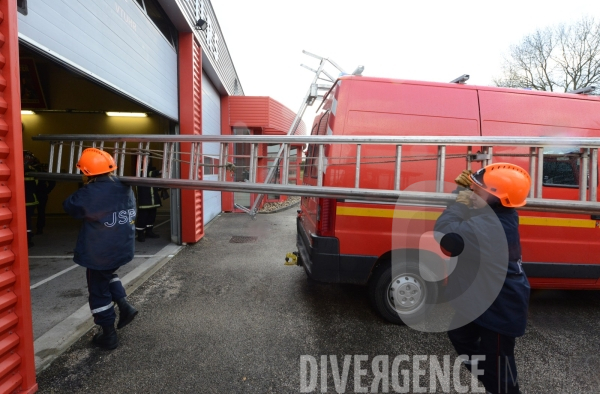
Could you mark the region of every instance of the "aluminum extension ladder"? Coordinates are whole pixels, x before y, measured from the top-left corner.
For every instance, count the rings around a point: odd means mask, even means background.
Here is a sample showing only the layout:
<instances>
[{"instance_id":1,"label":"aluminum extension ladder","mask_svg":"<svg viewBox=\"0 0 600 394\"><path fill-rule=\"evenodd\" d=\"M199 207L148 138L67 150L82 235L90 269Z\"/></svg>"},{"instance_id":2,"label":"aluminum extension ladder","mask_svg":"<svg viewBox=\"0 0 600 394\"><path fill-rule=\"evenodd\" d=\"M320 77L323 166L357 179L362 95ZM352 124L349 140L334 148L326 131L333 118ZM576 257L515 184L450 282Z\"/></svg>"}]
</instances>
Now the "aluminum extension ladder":
<instances>
[{"instance_id":1,"label":"aluminum extension ladder","mask_svg":"<svg viewBox=\"0 0 600 394\"><path fill-rule=\"evenodd\" d=\"M85 147L96 147L112 154L118 165L118 175L124 183L132 185L266 194L271 193L295 196L310 196L330 198L339 198L396 203L440 206L454 199L455 195L443 192L443 186L446 162L446 148L450 146L464 147L465 168L470 168L472 161L481 161L484 165L492 163L494 147L528 147L529 169L533 183L525 210L588 214L600 214L600 203L598 199L598 150L600 146L600 139L593 138L503 137L470 137L326 136L227 136L141 135L40 135L32 139L50 142L49 168L48 173L40 172L32 173L36 178L60 181L80 181L81 177L75 165ZM577 147L575 155L580 165L579 200L561 200L544 198L542 191L544 151L554 147ZM402 147L415 145L434 146L437 153L433 158L437 162L436 192L400 191L401 170L403 161ZM395 146L395 156L390 159L394 164L394 181L391 190L362 188L360 184L360 173L367 157L361 156L361 147L370 144ZM342 187L322 186L325 173L325 147L332 144L355 145L356 149L354 187ZM316 153L314 158L317 171L317 186L289 184L290 146L299 144L313 144ZM282 173L280 183L265 183L257 182L259 144L279 144L282 152ZM227 171L234 169L232 161L236 156L229 154L232 144L250 144L248 173L248 182L237 182L227 181ZM200 167L205 167L201 150L202 143L220 143L220 151L217 181L200 180ZM162 178L146 178L150 158L162 169ZM132 156L136 164L134 174L124 174L124 160L127 155ZM190 166L186 174L176 175L182 162ZM181 143L190 143L190 148L183 151L179 148ZM482 148L480 152L474 153L470 150L473 146ZM587 199L589 178L589 201Z\"/></svg>"}]
</instances>

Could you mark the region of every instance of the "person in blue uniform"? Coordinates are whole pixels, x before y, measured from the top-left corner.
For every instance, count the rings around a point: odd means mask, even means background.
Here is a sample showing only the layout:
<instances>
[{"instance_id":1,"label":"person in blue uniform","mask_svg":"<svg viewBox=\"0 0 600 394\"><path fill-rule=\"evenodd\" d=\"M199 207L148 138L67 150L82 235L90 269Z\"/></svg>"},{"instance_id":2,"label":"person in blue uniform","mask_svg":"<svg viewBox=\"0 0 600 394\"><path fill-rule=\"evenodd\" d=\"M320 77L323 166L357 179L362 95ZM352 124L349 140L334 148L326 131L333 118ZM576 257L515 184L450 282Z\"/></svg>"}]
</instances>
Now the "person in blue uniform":
<instances>
[{"instance_id":1,"label":"person in blue uniform","mask_svg":"<svg viewBox=\"0 0 600 394\"><path fill-rule=\"evenodd\" d=\"M518 228L519 218L515 208L524 206L531 183L529 174L519 166L507 163L496 163L485 167L475 173L463 172L455 182L464 188L458 193L456 203L450 204L436 221L434 231L445 234L440 242L443 251L450 256L457 256L457 266L448 278L447 298L460 300L460 293L468 292L469 285L475 286L475 277L479 275L498 278L497 287L499 291L481 311L473 312L493 283L481 287L470 296L455 304L455 317L448 333L449 338L459 355L476 356L486 356L477 360L477 368L484 373L478 377L489 393L520 393L514 354L516 338L525 334L530 288L527 278L521 266L521 248ZM494 227L500 230L494 233Z\"/></svg>"},{"instance_id":2,"label":"person in blue uniform","mask_svg":"<svg viewBox=\"0 0 600 394\"><path fill-rule=\"evenodd\" d=\"M33 154L32 152L26 150L23 152L24 162L24 170L25 194L27 237L28 247L34 246L33 242L32 217L35 212L35 210L39 203L38 199L36 195L37 181L34 177L27 174L30 172L36 172L40 162Z\"/></svg>"},{"instance_id":3,"label":"person in blue uniform","mask_svg":"<svg viewBox=\"0 0 600 394\"><path fill-rule=\"evenodd\" d=\"M126 299L126 292L115 270L133 260L135 249L135 233L136 201L131 187L123 184L111 174L117 167L111 154L95 148L87 148L76 165L82 172L84 186L68 197L63 203L64 210L72 217L83 220L74 252L74 261L87 269L86 273L89 295L89 305L96 324L102 327L102 331L94 336L93 343L101 348L114 349L119 345L115 327L116 315L113 302L117 304L119 309L119 320L116 328L122 328L131 322L138 312Z\"/></svg>"},{"instance_id":4,"label":"person in blue uniform","mask_svg":"<svg viewBox=\"0 0 600 394\"><path fill-rule=\"evenodd\" d=\"M37 206L36 235L41 235L45 226L46 222L46 208L48 200L48 196L53 189L56 185L56 182L42 179L37 179L36 184L35 192L37 199L39 203ZM37 166L37 171L44 172L48 172L48 164L42 163Z\"/></svg>"}]
</instances>

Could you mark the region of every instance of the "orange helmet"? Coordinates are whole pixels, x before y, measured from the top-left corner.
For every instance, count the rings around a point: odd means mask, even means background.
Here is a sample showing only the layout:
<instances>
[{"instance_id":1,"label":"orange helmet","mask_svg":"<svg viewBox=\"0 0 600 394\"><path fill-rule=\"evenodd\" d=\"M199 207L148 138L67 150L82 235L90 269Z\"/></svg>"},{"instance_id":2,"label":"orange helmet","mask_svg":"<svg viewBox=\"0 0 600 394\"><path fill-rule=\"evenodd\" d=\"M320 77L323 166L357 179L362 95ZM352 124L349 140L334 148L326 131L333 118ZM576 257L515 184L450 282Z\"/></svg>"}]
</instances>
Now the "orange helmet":
<instances>
[{"instance_id":1,"label":"orange helmet","mask_svg":"<svg viewBox=\"0 0 600 394\"><path fill-rule=\"evenodd\" d=\"M117 166L112 156L107 152L94 148L86 148L83 152L76 166L87 176L95 176L111 172L117 169Z\"/></svg>"},{"instance_id":2,"label":"orange helmet","mask_svg":"<svg viewBox=\"0 0 600 394\"><path fill-rule=\"evenodd\" d=\"M520 207L525 205L527 196L531 185L531 180L529 174L522 168L516 165L508 163L495 163L485 167L470 175L474 185L499 198L502 205L506 207Z\"/></svg>"}]
</instances>

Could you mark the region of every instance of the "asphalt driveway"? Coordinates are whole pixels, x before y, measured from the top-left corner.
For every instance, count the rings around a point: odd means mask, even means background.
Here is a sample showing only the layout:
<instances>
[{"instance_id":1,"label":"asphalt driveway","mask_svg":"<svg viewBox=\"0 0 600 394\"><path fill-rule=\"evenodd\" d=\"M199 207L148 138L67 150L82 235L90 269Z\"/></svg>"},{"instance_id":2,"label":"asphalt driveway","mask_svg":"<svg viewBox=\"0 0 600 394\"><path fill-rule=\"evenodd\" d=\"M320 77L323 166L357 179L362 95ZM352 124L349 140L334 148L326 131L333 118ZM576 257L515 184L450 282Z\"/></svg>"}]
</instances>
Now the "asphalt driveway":
<instances>
[{"instance_id":1,"label":"asphalt driveway","mask_svg":"<svg viewBox=\"0 0 600 394\"><path fill-rule=\"evenodd\" d=\"M284 253L295 250L295 209L259 216L254 220L243 214L224 214L207 227L205 237L197 244L188 246L129 297L141 312L133 323L119 332L120 347L110 353L92 347L90 341L94 328L37 377L41 393L154 393L175 392L204 393L264 393L333 392L341 392L381 392L384 385L392 392L405 388L410 392L470 392L475 388L465 370L452 368L457 357L445 333L424 333L384 322L369 307L365 287L321 284L308 281L302 268L283 266ZM517 341L517 361L523 393L597 393L600 386L600 292L536 291L532 296L529 325L525 336ZM372 362L382 371L400 372L399 381L379 376ZM434 361L440 364L443 377L436 381L432 367ZM342 381L344 357L349 361L346 382ZM403 370L411 379L408 385L403 385ZM320 379L323 365L328 379ZM448 359L449 375L443 375Z\"/></svg>"}]
</instances>

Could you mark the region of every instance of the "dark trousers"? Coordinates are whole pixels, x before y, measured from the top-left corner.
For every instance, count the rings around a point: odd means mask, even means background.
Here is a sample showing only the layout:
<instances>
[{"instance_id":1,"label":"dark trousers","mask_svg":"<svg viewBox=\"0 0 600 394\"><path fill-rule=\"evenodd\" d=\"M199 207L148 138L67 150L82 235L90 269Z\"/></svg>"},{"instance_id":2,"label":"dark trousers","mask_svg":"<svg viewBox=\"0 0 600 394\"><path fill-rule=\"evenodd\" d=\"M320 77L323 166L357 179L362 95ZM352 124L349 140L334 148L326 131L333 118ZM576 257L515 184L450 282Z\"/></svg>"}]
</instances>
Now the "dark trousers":
<instances>
[{"instance_id":1,"label":"dark trousers","mask_svg":"<svg viewBox=\"0 0 600 394\"><path fill-rule=\"evenodd\" d=\"M117 269L105 270L94 270L88 268L86 273L89 296L89 303L95 323L101 326L107 326L114 325L116 317L113 302L126 297L126 293L117 274L114 273Z\"/></svg>"},{"instance_id":2,"label":"dark trousers","mask_svg":"<svg viewBox=\"0 0 600 394\"><path fill-rule=\"evenodd\" d=\"M449 331L448 335L455 349L459 355L467 355L470 359L474 355L485 355L485 361L479 360L477 368L483 371L483 375L477 377L489 393L520 393L517 378L517 371L514 356L515 338L503 335L482 327L477 324L472 322L462 327Z\"/></svg>"},{"instance_id":3,"label":"dark trousers","mask_svg":"<svg viewBox=\"0 0 600 394\"><path fill-rule=\"evenodd\" d=\"M26 206L26 217L27 235L28 243L33 238L32 223L32 217L35 211L36 205L30 205Z\"/></svg>"},{"instance_id":4,"label":"dark trousers","mask_svg":"<svg viewBox=\"0 0 600 394\"><path fill-rule=\"evenodd\" d=\"M148 208L144 209L138 209L136 219L136 225L135 223L136 230L144 230L148 228L153 226L155 222L157 213L157 208Z\"/></svg>"},{"instance_id":5,"label":"dark trousers","mask_svg":"<svg viewBox=\"0 0 600 394\"><path fill-rule=\"evenodd\" d=\"M47 197L43 198L41 194L38 198L39 203L36 207L37 207L37 212L36 229L38 233L42 233L46 223L46 206L48 201Z\"/></svg>"}]
</instances>

